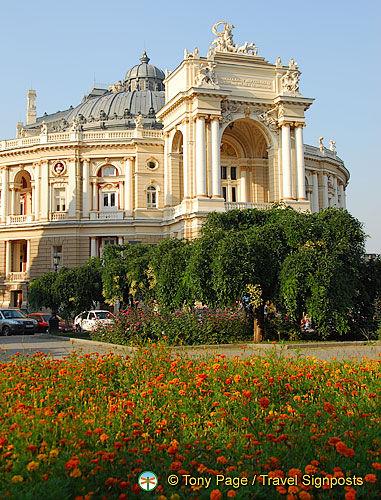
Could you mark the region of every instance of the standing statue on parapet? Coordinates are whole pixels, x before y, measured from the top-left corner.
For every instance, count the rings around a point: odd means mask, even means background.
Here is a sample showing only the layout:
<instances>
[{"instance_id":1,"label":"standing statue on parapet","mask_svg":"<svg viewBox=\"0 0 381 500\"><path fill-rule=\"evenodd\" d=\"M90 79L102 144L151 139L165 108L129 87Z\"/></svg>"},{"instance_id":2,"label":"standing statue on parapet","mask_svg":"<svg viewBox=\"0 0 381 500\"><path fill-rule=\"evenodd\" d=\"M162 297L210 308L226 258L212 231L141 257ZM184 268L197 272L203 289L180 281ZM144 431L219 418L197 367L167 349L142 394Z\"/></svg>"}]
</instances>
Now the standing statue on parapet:
<instances>
[{"instance_id":1,"label":"standing statue on parapet","mask_svg":"<svg viewBox=\"0 0 381 500\"><path fill-rule=\"evenodd\" d=\"M331 138L330 143L330 151L334 152L335 154L336 152L336 141L333 141Z\"/></svg>"},{"instance_id":2,"label":"standing statue on parapet","mask_svg":"<svg viewBox=\"0 0 381 500\"><path fill-rule=\"evenodd\" d=\"M319 148L322 153L324 150L323 139L325 138L322 136L318 138Z\"/></svg>"}]
</instances>

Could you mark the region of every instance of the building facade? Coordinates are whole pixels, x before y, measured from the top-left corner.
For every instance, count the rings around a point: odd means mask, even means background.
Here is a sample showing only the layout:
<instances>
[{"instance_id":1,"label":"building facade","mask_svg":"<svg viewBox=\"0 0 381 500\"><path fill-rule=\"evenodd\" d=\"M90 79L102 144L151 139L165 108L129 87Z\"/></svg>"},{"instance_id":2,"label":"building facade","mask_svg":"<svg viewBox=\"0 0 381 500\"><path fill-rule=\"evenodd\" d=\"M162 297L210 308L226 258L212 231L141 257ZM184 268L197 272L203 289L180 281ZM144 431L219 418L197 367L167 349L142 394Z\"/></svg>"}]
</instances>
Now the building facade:
<instances>
[{"instance_id":1,"label":"building facade","mask_svg":"<svg viewBox=\"0 0 381 500\"><path fill-rule=\"evenodd\" d=\"M151 64L145 52L137 65L126 73L124 80L105 88L94 87L77 107L36 118L36 91L28 91L26 124L18 123L16 139L0 141L1 196L0 207L0 304L8 306L25 306L29 280L53 269L53 255L59 255L61 266L72 267L82 265L92 256L100 256L106 243L155 243L166 237L195 238L208 212L250 208L266 209L276 202L283 202L301 210L318 211L329 206L345 207L345 189L350 176L343 162L336 154L334 140L327 149L320 136L317 147L302 144L305 113L314 100L302 96L299 90L300 71L294 59L284 66L279 57L274 65L261 57L254 43L234 44L231 25L224 21L213 25L214 39L205 58L196 47L192 53L185 50L184 59L174 71L165 73Z\"/></svg>"}]
</instances>

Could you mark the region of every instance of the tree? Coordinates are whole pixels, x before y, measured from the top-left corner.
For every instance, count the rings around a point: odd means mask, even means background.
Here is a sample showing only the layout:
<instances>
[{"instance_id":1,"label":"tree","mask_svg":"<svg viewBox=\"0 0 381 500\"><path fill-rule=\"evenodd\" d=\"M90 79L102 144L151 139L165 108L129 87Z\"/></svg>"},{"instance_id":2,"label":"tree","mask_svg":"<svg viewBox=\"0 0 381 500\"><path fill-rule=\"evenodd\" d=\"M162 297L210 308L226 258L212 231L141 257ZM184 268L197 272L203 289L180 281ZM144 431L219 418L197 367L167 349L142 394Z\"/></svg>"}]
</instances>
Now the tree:
<instances>
[{"instance_id":1,"label":"tree","mask_svg":"<svg viewBox=\"0 0 381 500\"><path fill-rule=\"evenodd\" d=\"M121 307L124 308L128 307L131 297L142 301L149 289L149 281L147 273L149 262L149 257L152 247L149 245L137 244L139 245L124 245L120 246L114 245L106 245L103 252L103 265L102 270L103 294L107 303L114 304L119 301Z\"/></svg>"},{"instance_id":2,"label":"tree","mask_svg":"<svg viewBox=\"0 0 381 500\"><path fill-rule=\"evenodd\" d=\"M80 267L72 269L62 268L57 272L49 272L31 281L29 293L29 303L33 309L47 308L53 310L59 310L63 317L69 318L85 310L92 309L96 303L103 301L102 290L101 269L99 259L90 259L87 263Z\"/></svg>"}]
</instances>

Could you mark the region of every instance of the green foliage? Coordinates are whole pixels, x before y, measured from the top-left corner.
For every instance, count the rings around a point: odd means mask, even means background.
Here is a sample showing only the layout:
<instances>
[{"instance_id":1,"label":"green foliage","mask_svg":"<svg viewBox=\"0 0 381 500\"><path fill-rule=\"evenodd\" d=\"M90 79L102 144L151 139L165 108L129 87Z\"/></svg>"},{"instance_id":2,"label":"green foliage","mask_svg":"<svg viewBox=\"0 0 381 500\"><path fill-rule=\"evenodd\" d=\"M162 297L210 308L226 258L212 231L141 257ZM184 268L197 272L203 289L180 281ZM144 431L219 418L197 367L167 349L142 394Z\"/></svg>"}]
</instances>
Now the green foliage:
<instances>
[{"instance_id":1,"label":"green foliage","mask_svg":"<svg viewBox=\"0 0 381 500\"><path fill-rule=\"evenodd\" d=\"M37 310L43 308L47 308L53 310L59 310L64 318L69 318L74 316L82 311L93 308L96 302L102 302L102 291L101 268L99 259L91 259L84 265L75 269L61 268L57 273L49 272L31 281L29 293L29 303L32 309Z\"/></svg>"},{"instance_id":2,"label":"green foliage","mask_svg":"<svg viewBox=\"0 0 381 500\"><path fill-rule=\"evenodd\" d=\"M244 313L231 310L210 310L206 309L192 310L184 309L171 311L167 310L159 312L157 306L151 304L144 306L139 306L135 308L129 308L119 313L113 326L101 327L90 333L92 339L124 345L138 345L166 340L166 344L175 345L182 344L186 345L217 344L241 341L246 341L250 338L251 332L249 323Z\"/></svg>"},{"instance_id":3,"label":"green foliage","mask_svg":"<svg viewBox=\"0 0 381 500\"><path fill-rule=\"evenodd\" d=\"M185 270L190 254L192 244L184 240L170 239L164 239L157 246L153 247L150 256L151 273L154 280L154 285L152 288L151 296L156 298L160 305L171 310L181 307L188 298L188 288L185 276Z\"/></svg>"},{"instance_id":4,"label":"green foliage","mask_svg":"<svg viewBox=\"0 0 381 500\"><path fill-rule=\"evenodd\" d=\"M128 307L130 296L138 300L142 300L149 289L149 281L146 271L149 264L149 257L152 247L149 245L137 244L139 245L125 245L121 246L111 245L106 245L103 252L103 266L102 271L103 293L106 302L110 304L115 304L118 300L122 308Z\"/></svg>"}]
</instances>

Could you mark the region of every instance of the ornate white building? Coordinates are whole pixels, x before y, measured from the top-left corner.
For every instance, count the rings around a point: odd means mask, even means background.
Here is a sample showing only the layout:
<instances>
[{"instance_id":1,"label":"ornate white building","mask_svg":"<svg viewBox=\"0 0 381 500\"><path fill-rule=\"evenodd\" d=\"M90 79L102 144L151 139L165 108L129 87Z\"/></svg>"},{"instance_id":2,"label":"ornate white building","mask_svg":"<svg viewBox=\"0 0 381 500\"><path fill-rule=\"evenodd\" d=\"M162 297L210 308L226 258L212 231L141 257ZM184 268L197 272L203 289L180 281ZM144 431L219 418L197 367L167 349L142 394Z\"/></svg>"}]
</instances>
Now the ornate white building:
<instances>
[{"instance_id":1,"label":"ornate white building","mask_svg":"<svg viewBox=\"0 0 381 500\"><path fill-rule=\"evenodd\" d=\"M191 53L185 50L184 59L174 71L166 74L150 63L145 51L139 64L128 71L124 79L106 89L94 87L77 107L36 118L36 91L28 91L27 122L17 124L17 139L0 141L1 194L0 247L0 304L25 306L29 279L53 269L53 255L60 255L60 265L71 267L83 264L91 256L99 256L105 243L139 242L154 243L165 237L195 238L208 212L248 208L266 209L274 202L282 201L298 209L316 211L329 206L345 207L345 189L350 175L336 152L334 140L326 149L320 137L317 147L303 145L304 114L314 100L302 96L299 90L300 71L294 59L284 66L279 58L273 65L261 57L254 43L234 44L231 25L220 21L213 28L215 38L206 57L201 57L197 48Z\"/></svg>"}]
</instances>

